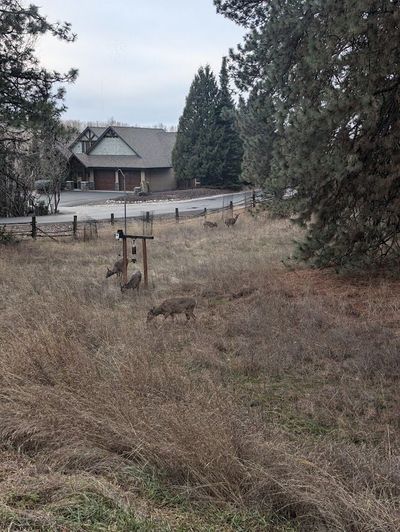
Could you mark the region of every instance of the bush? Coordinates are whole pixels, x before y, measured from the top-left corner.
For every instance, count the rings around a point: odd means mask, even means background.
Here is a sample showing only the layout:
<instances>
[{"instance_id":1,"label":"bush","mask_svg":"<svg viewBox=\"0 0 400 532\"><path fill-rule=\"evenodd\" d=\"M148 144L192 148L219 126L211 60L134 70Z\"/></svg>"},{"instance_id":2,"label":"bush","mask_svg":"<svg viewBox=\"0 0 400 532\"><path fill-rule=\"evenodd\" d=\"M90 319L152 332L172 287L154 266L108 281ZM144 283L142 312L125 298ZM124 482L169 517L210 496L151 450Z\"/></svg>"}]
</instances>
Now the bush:
<instances>
[{"instance_id":1,"label":"bush","mask_svg":"<svg viewBox=\"0 0 400 532\"><path fill-rule=\"evenodd\" d=\"M41 216L44 215L48 215L49 213L49 209L48 205L46 205L45 201L41 200L35 206L35 215Z\"/></svg>"},{"instance_id":2,"label":"bush","mask_svg":"<svg viewBox=\"0 0 400 532\"><path fill-rule=\"evenodd\" d=\"M38 180L36 180L34 184L35 190L39 192L45 193L49 192L51 183L50 180L42 179Z\"/></svg>"},{"instance_id":3,"label":"bush","mask_svg":"<svg viewBox=\"0 0 400 532\"><path fill-rule=\"evenodd\" d=\"M1 226L3 227L0 227L0 244L6 245L15 244L18 242L15 238L13 234L11 232L7 231L5 226Z\"/></svg>"}]
</instances>

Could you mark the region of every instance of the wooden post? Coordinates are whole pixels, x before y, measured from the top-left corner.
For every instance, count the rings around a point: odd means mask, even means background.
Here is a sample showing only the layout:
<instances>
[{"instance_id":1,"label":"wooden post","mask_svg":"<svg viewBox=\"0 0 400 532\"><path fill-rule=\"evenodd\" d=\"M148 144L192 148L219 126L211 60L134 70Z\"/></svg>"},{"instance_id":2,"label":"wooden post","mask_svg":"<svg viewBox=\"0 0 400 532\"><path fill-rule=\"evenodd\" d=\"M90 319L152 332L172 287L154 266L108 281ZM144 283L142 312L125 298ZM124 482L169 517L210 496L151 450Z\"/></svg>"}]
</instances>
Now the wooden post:
<instances>
[{"instance_id":1,"label":"wooden post","mask_svg":"<svg viewBox=\"0 0 400 532\"><path fill-rule=\"evenodd\" d=\"M231 212L231 216L233 217L233 202L231 199L229 206L229 208Z\"/></svg>"},{"instance_id":2,"label":"wooden post","mask_svg":"<svg viewBox=\"0 0 400 532\"><path fill-rule=\"evenodd\" d=\"M73 218L73 237L76 238L77 238L77 215L74 215Z\"/></svg>"},{"instance_id":3,"label":"wooden post","mask_svg":"<svg viewBox=\"0 0 400 532\"><path fill-rule=\"evenodd\" d=\"M110 221L111 225L114 225L114 213L111 213L111 217Z\"/></svg>"},{"instance_id":4,"label":"wooden post","mask_svg":"<svg viewBox=\"0 0 400 532\"><path fill-rule=\"evenodd\" d=\"M32 216L31 227L32 225L31 235L33 239L36 239L37 233L36 216Z\"/></svg>"},{"instance_id":5,"label":"wooden post","mask_svg":"<svg viewBox=\"0 0 400 532\"><path fill-rule=\"evenodd\" d=\"M123 284L127 284L127 266L128 262L127 255L127 238L124 236L122 240L123 240L123 270L122 274L123 278Z\"/></svg>"},{"instance_id":6,"label":"wooden post","mask_svg":"<svg viewBox=\"0 0 400 532\"><path fill-rule=\"evenodd\" d=\"M146 211L146 223L150 223L150 212L148 211Z\"/></svg>"},{"instance_id":7,"label":"wooden post","mask_svg":"<svg viewBox=\"0 0 400 532\"><path fill-rule=\"evenodd\" d=\"M175 217L176 223L179 223L179 209L177 208L175 208Z\"/></svg>"},{"instance_id":8,"label":"wooden post","mask_svg":"<svg viewBox=\"0 0 400 532\"><path fill-rule=\"evenodd\" d=\"M204 208L203 215L206 219L207 217L207 208Z\"/></svg>"},{"instance_id":9,"label":"wooden post","mask_svg":"<svg viewBox=\"0 0 400 532\"><path fill-rule=\"evenodd\" d=\"M252 195L252 207L255 208L256 206L256 194L255 190L253 190Z\"/></svg>"},{"instance_id":10,"label":"wooden post","mask_svg":"<svg viewBox=\"0 0 400 532\"><path fill-rule=\"evenodd\" d=\"M142 247L143 261L144 281L144 288L148 289L148 269L147 250L147 244L146 239L142 239Z\"/></svg>"}]
</instances>

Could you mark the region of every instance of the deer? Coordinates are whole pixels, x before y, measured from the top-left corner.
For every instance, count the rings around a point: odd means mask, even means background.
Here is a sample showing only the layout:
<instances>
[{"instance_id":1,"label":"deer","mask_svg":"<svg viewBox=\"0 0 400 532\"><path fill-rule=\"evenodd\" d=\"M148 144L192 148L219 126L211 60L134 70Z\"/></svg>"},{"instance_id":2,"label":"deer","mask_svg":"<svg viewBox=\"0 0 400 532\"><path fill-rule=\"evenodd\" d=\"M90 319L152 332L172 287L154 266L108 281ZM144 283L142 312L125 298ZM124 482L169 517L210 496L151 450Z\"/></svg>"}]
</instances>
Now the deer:
<instances>
[{"instance_id":1,"label":"deer","mask_svg":"<svg viewBox=\"0 0 400 532\"><path fill-rule=\"evenodd\" d=\"M215 228L219 225L215 222L206 221L203 223L203 227L206 228Z\"/></svg>"},{"instance_id":2,"label":"deer","mask_svg":"<svg viewBox=\"0 0 400 532\"><path fill-rule=\"evenodd\" d=\"M240 214L240 212L233 217L226 219L224 223L228 226L226 227L232 227L236 222Z\"/></svg>"},{"instance_id":3,"label":"deer","mask_svg":"<svg viewBox=\"0 0 400 532\"><path fill-rule=\"evenodd\" d=\"M188 322L191 318L196 319L196 317L194 314L194 309L197 303L195 299L191 298L183 297L185 298L178 298L168 299L164 301L160 305L156 307L152 307L149 311L147 317L147 322L149 322L159 315L164 315L164 319L168 318L170 315L173 320L176 314L185 313Z\"/></svg>"},{"instance_id":4,"label":"deer","mask_svg":"<svg viewBox=\"0 0 400 532\"><path fill-rule=\"evenodd\" d=\"M135 290L136 288L139 293L140 282L141 283L142 276L141 272L138 270L133 273L133 274L128 282L128 283L121 285L121 292L124 292L129 289Z\"/></svg>"},{"instance_id":5,"label":"deer","mask_svg":"<svg viewBox=\"0 0 400 532\"><path fill-rule=\"evenodd\" d=\"M122 275L123 269L124 260L123 259L119 259L119 260L115 262L113 268L111 269L107 268L106 278L107 278L113 275L117 275L117 277L120 277Z\"/></svg>"}]
</instances>

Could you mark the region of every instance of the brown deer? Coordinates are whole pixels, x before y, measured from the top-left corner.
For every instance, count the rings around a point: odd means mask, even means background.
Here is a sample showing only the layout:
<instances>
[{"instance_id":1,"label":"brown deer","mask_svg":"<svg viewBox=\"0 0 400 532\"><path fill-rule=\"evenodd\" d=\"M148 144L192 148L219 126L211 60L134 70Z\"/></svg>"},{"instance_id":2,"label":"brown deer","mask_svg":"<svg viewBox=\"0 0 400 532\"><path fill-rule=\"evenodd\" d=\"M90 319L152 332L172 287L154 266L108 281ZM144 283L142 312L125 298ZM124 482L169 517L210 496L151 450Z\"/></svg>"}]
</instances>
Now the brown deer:
<instances>
[{"instance_id":1,"label":"brown deer","mask_svg":"<svg viewBox=\"0 0 400 532\"><path fill-rule=\"evenodd\" d=\"M203 224L204 228L215 228L219 225L215 222L205 221Z\"/></svg>"},{"instance_id":2,"label":"brown deer","mask_svg":"<svg viewBox=\"0 0 400 532\"><path fill-rule=\"evenodd\" d=\"M227 219L223 222L229 227L230 227L234 226L240 214L240 212L233 217Z\"/></svg>"},{"instance_id":3,"label":"brown deer","mask_svg":"<svg viewBox=\"0 0 400 532\"><path fill-rule=\"evenodd\" d=\"M122 275L123 269L123 259L119 259L119 260L115 262L113 268L111 269L107 268L106 278L107 278L113 275L117 275L117 277L120 277Z\"/></svg>"},{"instance_id":4,"label":"brown deer","mask_svg":"<svg viewBox=\"0 0 400 532\"><path fill-rule=\"evenodd\" d=\"M141 272L138 270L133 273L133 274L127 284L121 285L121 292L124 292L129 289L135 290L136 288L139 293L140 282L141 283L142 276Z\"/></svg>"},{"instance_id":5,"label":"brown deer","mask_svg":"<svg viewBox=\"0 0 400 532\"><path fill-rule=\"evenodd\" d=\"M147 322L152 320L157 316L163 314L165 319L170 316L171 316L173 320L176 314L185 313L188 322L191 318L196 319L193 311L197 303L195 299L191 298L174 298L172 299L167 299L157 307L152 307L149 311L147 317Z\"/></svg>"}]
</instances>

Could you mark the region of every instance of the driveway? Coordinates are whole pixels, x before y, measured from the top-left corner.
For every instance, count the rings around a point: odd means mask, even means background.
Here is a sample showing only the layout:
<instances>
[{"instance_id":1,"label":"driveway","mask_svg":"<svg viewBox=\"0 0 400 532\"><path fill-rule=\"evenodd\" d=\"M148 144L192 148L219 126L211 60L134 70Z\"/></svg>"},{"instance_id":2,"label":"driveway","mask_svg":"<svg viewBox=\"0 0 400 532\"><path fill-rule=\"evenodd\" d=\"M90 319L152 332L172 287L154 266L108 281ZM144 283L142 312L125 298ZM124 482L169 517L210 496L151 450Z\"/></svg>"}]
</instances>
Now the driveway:
<instances>
[{"instance_id":1,"label":"driveway","mask_svg":"<svg viewBox=\"0 0 400 532\"><path fill-rule=\"evenodd\" d=\"M91 203L101 202L110 199L116 198L121 196L121 191L89 191L85 192L79 191L63 191L61 194L60 206L60 210L66 207L70 207L90 204Z\"/></svg>"},{"instance_id":2,"label":"driveway","mask_svg":"<svg viewBox=\"0 0 400 532\"><path fill-rule=\"evenodd\" d=\"M100 221L109 219L112 212L116 219L124 217L124 203L94 205L94 203L115 197L121 197L121 192L97 192L70 192L64 193L60 205L60 213L56 215L42 216L37 216L37 223L51 223L72 222L73 216L77 215L79 221L91 219ZM176 207L182 213L199 213L205 209L209 210L220 209L228 206L231 200L236 206L243 205L246 199L250 202L252 191L234 193L186 200L179 200L152 202L148 201L141 203L127 204L127 217L134 217L141 216L143 212L149 211L156 215L174 214ZM0 224L10 224L30 221L30 217L23 218L0 218Z\"/></svg>"}]
</instances>

